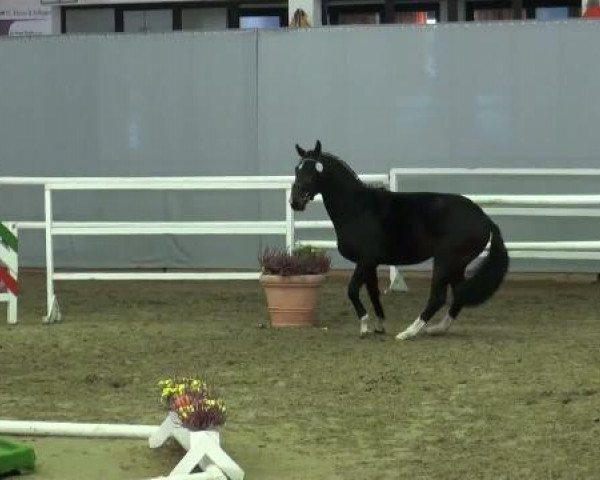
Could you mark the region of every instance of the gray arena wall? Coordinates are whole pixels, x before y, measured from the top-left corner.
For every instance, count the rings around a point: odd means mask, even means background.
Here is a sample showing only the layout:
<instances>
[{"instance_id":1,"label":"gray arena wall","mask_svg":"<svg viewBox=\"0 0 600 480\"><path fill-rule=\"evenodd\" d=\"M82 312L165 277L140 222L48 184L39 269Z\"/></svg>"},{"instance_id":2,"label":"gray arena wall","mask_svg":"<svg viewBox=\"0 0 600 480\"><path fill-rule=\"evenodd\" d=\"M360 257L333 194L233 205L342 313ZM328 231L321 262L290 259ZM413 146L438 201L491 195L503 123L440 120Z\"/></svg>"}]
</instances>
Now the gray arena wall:
<instances>
[{"instance_id":1,"label":"gray arena wall","mask_svg":"<svg viewBox=\"0 0 600 480\"><path fill-rule=\"evenodd\" d=\"M359 173L387 173L393 167L600 168L599 62L592 60L600 31L600 22L573 21L554 23L443 24L429 27L389 26L300 30L130 35L92 35L0 39L0 176L142 176L291 175L296 159L295 142L310 148L318 137L326 150L341 156ZM283 238L257 237L168 236L164 237L56 238L56 267L257 268L257 253L266 245L282 244ZM55 194L56 220L229 220L282 219L285 211L282 193L220 192L62 192ZM534 179L490 177L483 179L422 176L401 181L404 190L432 190L468 193L600 193L598 177ZM508 240L591 240L600 238L600 219L498 218ZM0 218L35 221L43 218L43 191L38 187L4 187L0 189ZM599 262L514 260L515 270L600 271ZM20 265L33 267L45 264L42 231L22 233ZM323 206L315 206L304 218L322 218ZM328 238L322 232L302 233L303 238ZM347 266L336 257L336 266Z\"/></svg>"}]
</instances>

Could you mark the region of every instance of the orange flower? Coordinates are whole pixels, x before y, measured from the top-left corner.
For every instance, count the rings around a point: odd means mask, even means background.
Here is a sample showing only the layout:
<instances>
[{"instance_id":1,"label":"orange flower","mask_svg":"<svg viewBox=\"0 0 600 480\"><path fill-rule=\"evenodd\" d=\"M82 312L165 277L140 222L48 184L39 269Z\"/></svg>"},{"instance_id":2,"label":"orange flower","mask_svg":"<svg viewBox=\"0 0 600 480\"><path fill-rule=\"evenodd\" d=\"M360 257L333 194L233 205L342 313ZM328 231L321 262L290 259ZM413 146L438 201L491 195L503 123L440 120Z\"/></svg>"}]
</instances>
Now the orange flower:
<instances>
[{"instance_id":1,"label":"orange flower","mask_svg":"<svg viewBox=\"0 0 600 480\"><path fill-rule=\"evenodd\" d=\"M184 395L177 395L173 397L171 401L172 403L172 408L177 409L191 405L191 401L192 401L191 397L187 394L182 394Z\"/></svg>"}]
</instances>

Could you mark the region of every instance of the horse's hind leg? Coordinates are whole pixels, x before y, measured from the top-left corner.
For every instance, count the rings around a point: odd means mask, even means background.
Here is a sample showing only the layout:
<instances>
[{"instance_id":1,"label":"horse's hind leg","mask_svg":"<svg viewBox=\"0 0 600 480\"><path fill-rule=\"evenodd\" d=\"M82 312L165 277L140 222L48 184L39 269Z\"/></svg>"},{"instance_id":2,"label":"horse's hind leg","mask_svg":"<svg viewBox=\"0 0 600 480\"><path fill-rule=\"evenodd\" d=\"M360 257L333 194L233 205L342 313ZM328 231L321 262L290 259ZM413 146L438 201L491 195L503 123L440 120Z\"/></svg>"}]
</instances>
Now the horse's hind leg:
<instances>
[{"instance_id":1,"label":"horse's hind leg","mask_svg":"<svg viewBox=\"0 0 600 480\"><path fill-rule=\"evenodd\" d=\"M450 284L453 294L453 300L448 311L441 321L433 325L427 325L426 330L427 333L433 335L440 335L446 333L462 309L462 305L457 303L454 293L457 285L459 285L465 279L464 272L464 268L458 271L450 280Z\"/></svg>"},{"instance_id":2,"label":"horse's hind leg","mask_svg":"<svg viewBox=\"0 0 600 480\"><path fill-rule=\"evenodd\" d=\"M404 340L416 337L425 330L426 324L445 303L446 301L448 283L448 270L437 261L434 261L434 265L430 295L426 307L418 318L406 329L397 335L395 339Z\"/></svg>"},{"instance_id":3,"label":"horse's hind leg","mask_svg":"<svg viewBox=\"0 0 600 480\"><path fill-rule=\"evenodd\" d=\"M363 338L369 333L369 318L365 308L360 299L360 289L366 280L365 273L365 268L357 264L348 286L348 296L354 307L356 313L360 321L360 337Z\"/></svg>"},{"instance_id":4,"label":"horse's hind leg","mask_svg":"<svg viewBox=\"0 0 600 480\"><path fill-rule=\"evenodd\" d=\"M378 283L376 267L372 267L365 271L365 277L368 294L375 311L377 318L377 324L374 330L374 333L379 334L385 334L385 328L383 323L385 316L383 308L380 299L380 292Z\"/></svg>"}]
</instances>

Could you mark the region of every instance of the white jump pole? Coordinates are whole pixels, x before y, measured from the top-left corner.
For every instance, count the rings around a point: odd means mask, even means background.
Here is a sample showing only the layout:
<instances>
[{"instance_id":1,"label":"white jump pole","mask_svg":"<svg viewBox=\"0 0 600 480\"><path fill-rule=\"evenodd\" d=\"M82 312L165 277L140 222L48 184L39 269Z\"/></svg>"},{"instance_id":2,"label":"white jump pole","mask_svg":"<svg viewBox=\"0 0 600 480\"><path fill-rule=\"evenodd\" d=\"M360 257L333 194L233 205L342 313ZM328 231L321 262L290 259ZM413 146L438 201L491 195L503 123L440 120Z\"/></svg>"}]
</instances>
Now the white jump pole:
<instances>
[{"instance_id":1,"label":"white jump pole","mask_svg":"<svg viewBox=\"0 0 600 480\"><path fill-rule=\"evenodd\" d=\"M63 422L35 421L0 420L0 433L8 435L37 436L55 436L78 437L101 438L130 438L147 439L159 428L155 425L110 424L77 423Z\"/></svg>"},{"instance_id":2,"label":"white jump pole","mask_svg":"<svg viewBox=\"0 0 600 480\"><path fill-rule=\"evenodd\" d=\"M160 480L167 478L174 480L243 480L244 472L226 453L220 446L218 432L196 431L192 432L180 425L176 419L176 415L172 411L160 426L150 425L120 424L102 424L38 421L0 420L0 434L18 436L46 436L96 438L116 438L139 439L147 440L150 448L157 448L164 444L167 439L173 436L188 452L167 477L156 477L151 480ZM191 473L196 466L201 466L203 473Z\"/></svg>"}]
</instances>

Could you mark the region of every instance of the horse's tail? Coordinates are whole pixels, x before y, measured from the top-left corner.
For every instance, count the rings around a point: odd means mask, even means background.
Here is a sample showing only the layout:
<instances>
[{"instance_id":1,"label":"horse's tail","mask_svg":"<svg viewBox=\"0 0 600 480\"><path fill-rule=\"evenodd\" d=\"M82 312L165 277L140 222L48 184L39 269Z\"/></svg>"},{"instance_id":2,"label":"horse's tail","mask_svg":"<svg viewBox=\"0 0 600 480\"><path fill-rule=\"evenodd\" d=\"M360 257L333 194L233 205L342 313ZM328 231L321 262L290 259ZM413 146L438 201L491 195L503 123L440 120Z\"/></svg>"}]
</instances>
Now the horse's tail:
<instances>
[{"instance_id":1,"label":"horse's tail","mask_svg":"<svg viewBox=\"0 0 600 480\"><path fill-rule=\"evenodd\" d=\"M509 257L499 228L495 223L490 220L491 240L491 244L488 256L483 261L478 267L472 276L457 286L454 295L454 302L459 305L464 306L474 306L482 303L491 297L499 287L503 280L508 270L509 262Z\"/></svg>"}]
</instances>

